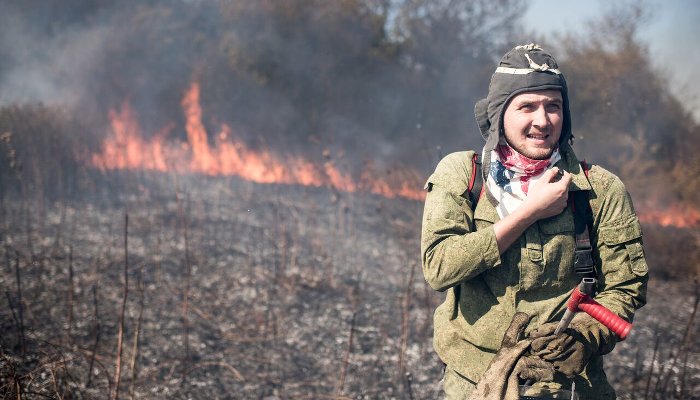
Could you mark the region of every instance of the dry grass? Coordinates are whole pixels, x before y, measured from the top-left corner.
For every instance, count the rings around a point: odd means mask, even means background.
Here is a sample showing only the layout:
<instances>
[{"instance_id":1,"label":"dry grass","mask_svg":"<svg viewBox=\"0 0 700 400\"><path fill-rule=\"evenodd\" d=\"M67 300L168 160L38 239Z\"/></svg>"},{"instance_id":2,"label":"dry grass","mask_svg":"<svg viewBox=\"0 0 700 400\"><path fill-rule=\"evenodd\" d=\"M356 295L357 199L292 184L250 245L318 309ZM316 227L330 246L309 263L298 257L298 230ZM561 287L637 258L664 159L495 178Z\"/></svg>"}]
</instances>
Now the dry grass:
<instances>
[{"instance_id":1,"label":"dry grass","mask_svg":"<svg viewBox=\"0 0 700 400\"><path fill-rule=\"evenodd\" d=\"M442 368L431 347L431 313L442 298L410 271L417 269L421 203L362 195L340 195L318 188L250 184L239 180L149 176L134 184L126 174L110 177L121 185L118 195L98 195L85 200L56 202L42 208L27 200L4 198L1 211L0 281L8 307L0 307L0 396L8 398L105 398L111 393L122 398L402 398L435 399ZM621 399L658 398L689 398L700 389L700 349L696 343L697 321L692 320L698 297L690 283L652 279L648 306L638 313L632 335L607 358L607 369ZM122 359L117 365L121 305L124 304ZM124 215L130 215L126 232Z\"/></svg>"}]
</instances>

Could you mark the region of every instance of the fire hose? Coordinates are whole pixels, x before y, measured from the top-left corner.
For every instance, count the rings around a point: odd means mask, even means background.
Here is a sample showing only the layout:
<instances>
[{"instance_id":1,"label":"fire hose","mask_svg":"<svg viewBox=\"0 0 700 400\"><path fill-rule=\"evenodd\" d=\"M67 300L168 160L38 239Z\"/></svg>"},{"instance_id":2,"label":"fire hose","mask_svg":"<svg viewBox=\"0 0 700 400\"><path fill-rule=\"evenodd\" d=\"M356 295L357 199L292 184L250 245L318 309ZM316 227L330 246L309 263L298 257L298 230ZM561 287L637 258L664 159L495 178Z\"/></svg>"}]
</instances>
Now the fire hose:
<instances>
[{"instance_id":1,"label":"fire hose","mask_svg":"<svg viewBox=\"0 0 700 400\"><path fill-rule=\"evenodd\" d=\"M584 278L581 282L573 291L567 303L567 308L554 333L556 336L566 329L574 317L575 313L579 311L583 311L601 323L613 332L622 340L626 338L632 328L632 324L626 321L608 309L591 298L591 294L597 280L593 278Z\"/></svg>"}]
</instances>

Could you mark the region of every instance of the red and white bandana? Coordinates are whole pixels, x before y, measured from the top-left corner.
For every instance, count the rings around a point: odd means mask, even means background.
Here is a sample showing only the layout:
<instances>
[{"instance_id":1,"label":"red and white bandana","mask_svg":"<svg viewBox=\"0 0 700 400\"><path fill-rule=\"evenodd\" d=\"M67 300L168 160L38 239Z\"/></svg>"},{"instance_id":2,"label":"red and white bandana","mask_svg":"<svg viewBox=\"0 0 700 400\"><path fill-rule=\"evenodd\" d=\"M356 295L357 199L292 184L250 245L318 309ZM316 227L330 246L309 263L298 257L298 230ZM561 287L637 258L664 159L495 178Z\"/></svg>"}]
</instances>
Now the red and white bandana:
<instances>
[{"instance_id":1,"label":"red and white bandana","mask_svg":"<svg viewBox=\"0 0 700 400\"><path fill-rule=\"evenodd\" d=\"M513 212L526 199L530 184L538 181L546 170L554 166L561 158L558 148L554 150L552 154L548 159L540 160L531 159L519 153L507 144L499 144L491 153L491 159L488 179L486 184L489 192L498 203L496 208L499 216L503 218Z\"/></svg>"}]
</instances>

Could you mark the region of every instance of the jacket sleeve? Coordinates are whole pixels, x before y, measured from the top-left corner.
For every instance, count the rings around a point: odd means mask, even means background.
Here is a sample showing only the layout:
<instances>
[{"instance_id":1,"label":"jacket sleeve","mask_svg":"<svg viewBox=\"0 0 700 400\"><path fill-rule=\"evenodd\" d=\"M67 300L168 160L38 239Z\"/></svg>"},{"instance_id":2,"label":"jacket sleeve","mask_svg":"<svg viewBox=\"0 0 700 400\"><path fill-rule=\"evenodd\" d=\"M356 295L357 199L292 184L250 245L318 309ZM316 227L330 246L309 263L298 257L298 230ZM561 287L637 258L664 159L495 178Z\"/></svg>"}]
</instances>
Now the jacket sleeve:
<instances>
[{"instance_id":1,"label":"jacket sleeve","mask_svg":"<svg viewBox=\"0 0 700 400\"><path fill-rule=\"evenodd\" d=\"M594 232L590 235L597 248L594 254L596 264L598 268L598 293L594 299L627 321L632 322L635 311L646 304L646 293L648 277L648 269L643 250L641 226L633 208L632 201L621 180L608 172L609 183L603 193L599 194L599 204L597 212L594 216ZM600 325L599 341L602 354L609 352L614 346L616 339L611 332Z\"/></svg>"},{"instance_id":2,"label":"jacket sleeve","mask_svg":"<svg viewBox=\"0 0 700 400\"><path fill-rule=\"evenodd\" d=\"M471 162L472 152L458 152L446 156L438 165L426 184L427 193L422 224L421 247L423 272L426 280L433 289L443 291L463 281L471 279L487 269L500 265L500 257L494 231L492 226L482 230L474 231L473 214L469 200L462 195L467 191L472 167Z\"/></svg>"}]
</instances>

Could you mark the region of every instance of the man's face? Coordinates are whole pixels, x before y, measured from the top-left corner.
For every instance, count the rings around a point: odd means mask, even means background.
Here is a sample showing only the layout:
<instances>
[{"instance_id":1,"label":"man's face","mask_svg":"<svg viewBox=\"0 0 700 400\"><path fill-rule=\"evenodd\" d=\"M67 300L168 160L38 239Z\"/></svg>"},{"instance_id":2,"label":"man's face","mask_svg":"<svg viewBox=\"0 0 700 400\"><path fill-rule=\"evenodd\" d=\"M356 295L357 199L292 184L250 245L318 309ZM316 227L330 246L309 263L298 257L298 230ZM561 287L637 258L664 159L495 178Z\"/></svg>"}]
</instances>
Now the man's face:
<instances>
[{"instance_id":1,"label":"man's face","mask_svg":"<svg viewBox=\"0 0 700 400\"><path fill-rule=\"evenodd\" d=\"M503 124L506 141L517 151L528 158L537 159L547 159L558 145L563 123L563 99L559 90L544 90L542 91L524 92L512 98L505 111Z\"/></svg>"}]
</instances>

